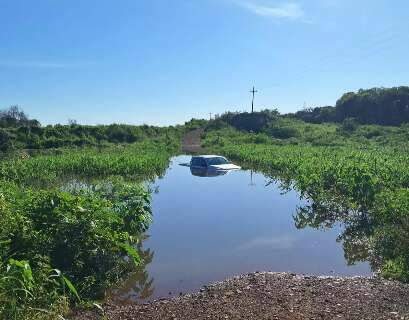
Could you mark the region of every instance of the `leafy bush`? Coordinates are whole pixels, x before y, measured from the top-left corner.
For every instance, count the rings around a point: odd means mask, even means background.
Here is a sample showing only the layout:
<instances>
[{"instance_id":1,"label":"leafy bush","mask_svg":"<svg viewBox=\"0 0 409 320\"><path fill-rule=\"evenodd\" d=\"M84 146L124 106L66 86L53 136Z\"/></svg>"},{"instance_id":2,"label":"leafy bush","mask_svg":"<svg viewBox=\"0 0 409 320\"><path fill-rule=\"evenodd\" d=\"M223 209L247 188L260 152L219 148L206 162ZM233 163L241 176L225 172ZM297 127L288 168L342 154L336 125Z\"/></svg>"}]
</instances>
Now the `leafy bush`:
<instances>
[{"instance_id":1,"label":"leafy bush","mask_svg":"<svg viewBox=\"0 0 409 320\"><path fill-rule=\"evenodd\" d=\"M138 242L139 237L147 228L151 222L150 194L141 185L127 184L120 180L114 180L109 182L89 186L85 189L73 190L70 193L56 190L44 191L22 190L12 184L5 183L0 188L0 201L1 207L0 224L5 227L0 232L0 243L2 263L0 270L0 298L3 302L0 317L20 314L26 312L31 307L48 309L49 305L56 302L62 295L75 302L80 296L87 299L100 297L106 288L117 282L139 262L139 255L132 246Z\"/></svg>"},{"instance_id":2,"label":"leafy bush","mask_svg":"<svg viewBox=\"0 0 409 320\"><path fill-rule=\"evenodd\" d=\"M0 270L0 319L56 319L67 311L71 304L101 297L106 289L119 281L141 263L141 257L136 249L143 234L151 222L150 192L136 182L128 183L123 178L107 176L126 176L128 180L140 181L162 175L169 164L169 158L180 148L179 131L166 131L148 126L144 135L151 136L148 140L130 145L121 145L102 148L43 150L9 154L0 163ZM60 137L66 126L56 126L56 133L47 126L48 138L41 141L53 141L54 145L75 144ZM68 181L81 181L85 176L87 183L71 184ZM79 136L86 130L73 126ZM96 177L105 178L105 182L94 182ZM20 134L26 134L26 129L18 129Z\"/></svg>"},{"instance_id":3,"label":"leafy bush","mask_svg":"<svg viewBox=\"0 0 409 320\"><path fill-rule=\"evenodd\" d=\"M203 128L207 125L208 121L204 119L195 119L193 117L190 121L186 122L185 122L184 126L186 130L194 130L196 129Z\"/></svg>"},{"instance_id":4,"label":"leafy bush","mask_svg":"<svg viewBox=\"0 0 409 320\"><path fill-rule=\"evenodd\" d=\"M271 134L274 138L283 139L288 139L293 137L297 137L300 135L297 129L293 127L280 127L276 126L278 127L273 127L269 130Z\"/></svg>"},{"instance_id":5,"label":"leafy bush","mask_svg":"<svg viewBox=\"0 0 409 320\"><path fill-rule=\"evenodd\" d=\"M342 132L349 133L353 132L357 130L359 125L357 121L353 118L346 118L342 123L341 128L340 128Z\"/></svg>"}]
</instances>

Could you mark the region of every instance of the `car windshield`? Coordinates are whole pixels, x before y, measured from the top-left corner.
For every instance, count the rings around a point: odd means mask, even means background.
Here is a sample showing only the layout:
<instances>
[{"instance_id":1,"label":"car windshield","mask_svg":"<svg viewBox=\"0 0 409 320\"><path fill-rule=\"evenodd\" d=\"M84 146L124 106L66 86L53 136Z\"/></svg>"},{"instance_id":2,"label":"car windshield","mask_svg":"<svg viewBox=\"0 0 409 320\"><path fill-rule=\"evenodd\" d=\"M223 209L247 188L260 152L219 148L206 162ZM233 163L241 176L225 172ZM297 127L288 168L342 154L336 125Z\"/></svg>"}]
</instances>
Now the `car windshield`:
<instances>
[{"instance_id":1,"label":"car windshield","mask_svg":"<svg viewBox=\"0 0 409 320\"><path fill-rule=\"evenodd\" d=\"M229 162L229 161L222 157L215 157L213 158L208 158L207 161L208 165L217 165L228 164Z\"/></svg>"}]
</instances>

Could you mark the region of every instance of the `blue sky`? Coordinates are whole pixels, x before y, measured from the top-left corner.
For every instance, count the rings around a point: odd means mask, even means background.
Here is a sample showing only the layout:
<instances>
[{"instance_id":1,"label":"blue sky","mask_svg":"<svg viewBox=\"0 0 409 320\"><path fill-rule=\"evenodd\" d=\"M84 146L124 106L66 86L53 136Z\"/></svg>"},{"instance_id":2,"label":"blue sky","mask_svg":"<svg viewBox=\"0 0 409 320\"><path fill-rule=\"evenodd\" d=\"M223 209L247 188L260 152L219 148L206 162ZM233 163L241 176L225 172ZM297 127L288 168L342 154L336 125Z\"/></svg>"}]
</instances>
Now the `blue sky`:
<instances>
[{"instance_id":1,"label":"blue sky","mask_svg":"<svg viewBox=\"0 0 409 320\"><path fill-rule=\"evenodd\" d=\"M135 124L146 123L163 125L181 123L193 117L208 117L210 113L250 109L250 88L255 85L259 92L256 98L256 108L277 108L282 112L291 112L301 109L305 102L307 106L333 105L342 93L375 86L409 85L409 2L402 0L296 0L292 1L256 0L0 0L0 109L17 103L32 117L37 118L43 123L67 123L68 119L90 124L119 122Z\"/></svg>"}]
</instances>

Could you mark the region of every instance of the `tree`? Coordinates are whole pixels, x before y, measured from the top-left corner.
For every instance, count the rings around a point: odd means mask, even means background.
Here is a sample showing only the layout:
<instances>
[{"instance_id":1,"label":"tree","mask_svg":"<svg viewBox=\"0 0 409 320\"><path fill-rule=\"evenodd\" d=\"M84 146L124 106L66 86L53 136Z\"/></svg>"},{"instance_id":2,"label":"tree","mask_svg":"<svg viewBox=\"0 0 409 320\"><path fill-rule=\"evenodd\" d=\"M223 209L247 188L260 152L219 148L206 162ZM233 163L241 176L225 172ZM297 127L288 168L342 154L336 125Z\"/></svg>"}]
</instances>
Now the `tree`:
<instances>
[{"instance_id":1,"label":"tree","mask_svg":"<svg viewBox=\"0 0 409 320\"><path fill-rule=\"evenodd\" d=\"M13 147L12 146L11 138L8 132L4 129L0 128L0 150L4 152L9 150Z\"/></svg>"},{"instance_id":2,"label":"tree","mask_svg":"<svg viewBox=\"0 0 409 320\"><path fill-rule=\"evenodd\" d=\"M347 118L354 118L361 123L366 124L395 125L399 125L406 122L409 122L409 87L396 87L392 88L374 88L366 90L361 89L356 93L350 92L343 95L336 103L336 117L338 121L342 121Z\"/></svg>"},{"instance_id":3,"label":"tree","mask_svg":"<svg viewBox=\"0 0 409 320\"><path fill-rule=\"evenodd\" d=\"M5 110L1 110L0 113L0 126L3 127L17 127L26 125L29 121L28 116L16 105L14 105Z\"/></svg>"}]
</instances>

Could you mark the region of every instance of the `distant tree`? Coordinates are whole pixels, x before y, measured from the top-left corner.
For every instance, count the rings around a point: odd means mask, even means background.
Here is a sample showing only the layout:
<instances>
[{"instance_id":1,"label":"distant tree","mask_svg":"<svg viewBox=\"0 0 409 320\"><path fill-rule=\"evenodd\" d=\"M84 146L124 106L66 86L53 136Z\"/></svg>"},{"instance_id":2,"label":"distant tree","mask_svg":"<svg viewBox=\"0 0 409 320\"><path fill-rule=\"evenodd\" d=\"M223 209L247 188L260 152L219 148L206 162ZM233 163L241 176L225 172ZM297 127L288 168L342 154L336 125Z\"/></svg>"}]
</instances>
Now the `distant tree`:
<instances>
[{"instance_id":1,"label":"distant tree","mask_svg":"<svg viewBox=\"0 0 409 320\"><path fill-rule=\"evenodd\" d=\"M306 122L313 123L336 122L336 111L335 107L329 106L324 106L326 107L307 108L303 110L296 112L294 116L297 118L302 120Z\"/></svg>"},{"instance_id":2,"label":"distant tree","mask_svg":"<svg viewBox=\"0 0 409 320\"><path fill-rule=\"evenodd\" d=\"M340 122L347 118L354 118L361 123L366 124L395 125L399 125L403 123L409 122L409 87L395 87L393 88L374 88L366 90L361 89L357 93L349 92L343 95L336 103L336 118Z\"/></svg>"},{"instance_id":3,"label":"distant tree","mask_svg":"<svg viewBox=\"0 0 409 320\"><path fill-rule=\"evenodd\" d=\"M17 127L29 125L30 121L27 115L16 105L14 105L4 110L0 110L0 126L3 127Z\"/></svg>"},{"instance_id":4,"label":"distant tree","mask_svg":"<svg viewBox=\"0 0 409 320\"><path fill-rule=\"evenodd\" d=\"M222 115L215 121L219 122L218 126L221 126L221 121L239 130L257 132L261 132L271 125L275 121L276 121L279 115L278 111L276 109L270 110L267 109L259 112L250 113L246 112L241 113L237 112L228 112Z\"/></svg>"}]
</instances>

